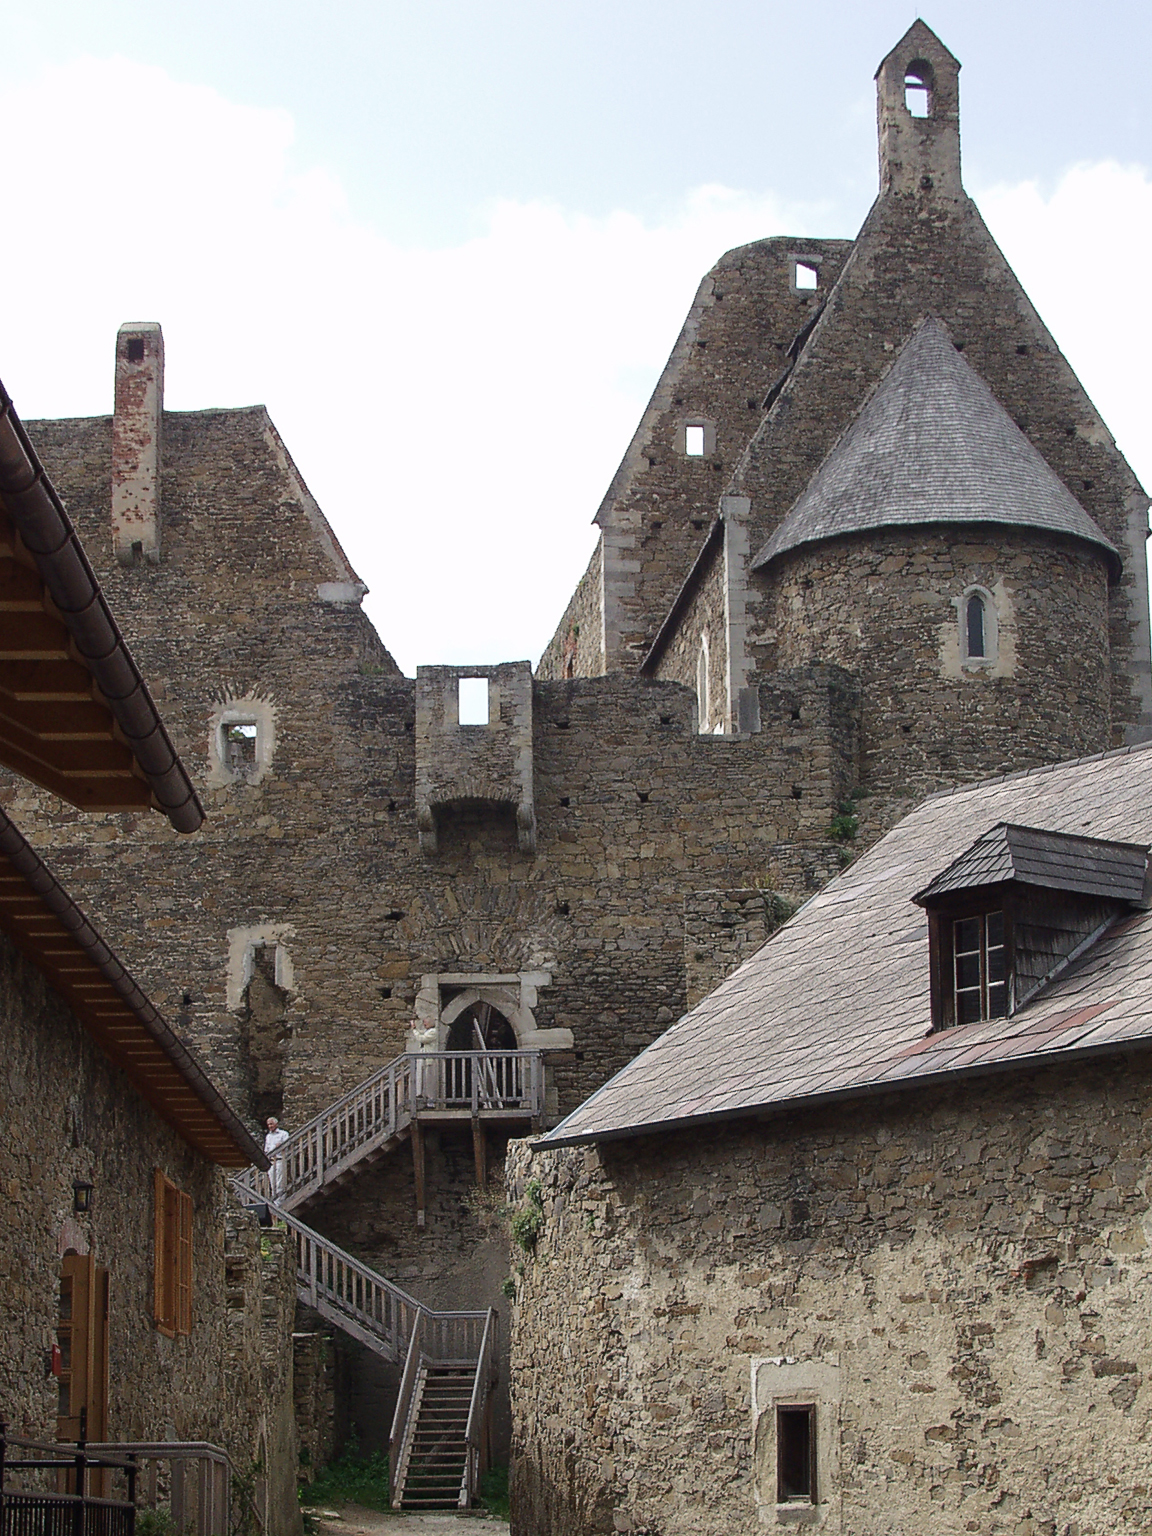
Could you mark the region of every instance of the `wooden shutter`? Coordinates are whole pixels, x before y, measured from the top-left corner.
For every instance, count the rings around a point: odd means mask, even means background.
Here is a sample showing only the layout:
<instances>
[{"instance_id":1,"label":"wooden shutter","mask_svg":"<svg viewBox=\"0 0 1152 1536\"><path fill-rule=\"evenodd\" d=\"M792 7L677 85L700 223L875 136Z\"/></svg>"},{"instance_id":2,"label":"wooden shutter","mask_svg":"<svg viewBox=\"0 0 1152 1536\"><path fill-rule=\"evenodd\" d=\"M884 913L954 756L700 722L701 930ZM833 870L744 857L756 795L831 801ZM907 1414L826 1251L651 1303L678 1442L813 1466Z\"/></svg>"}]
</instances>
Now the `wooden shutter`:
<instances>
[{"instance_id":1,"label":"wooden shutter","mask_svg":"<svg viewBox=\"0 0 1152 1536\"><path fill-rule=\"evenodd\" d=\"M176 1233L177 1241L175 1259L175 1331L180 1334L190 1334L192 1326L192 1257L193 1235L193 1204L191 1196L183 1192L173 1191L176 1197Z\"/></svg>"},{"instance_id":2,"label":"wooden shutter","mask_svg":"<svg viewBox=\"0 0 1152 1536\"><path fill-rule=\"evenodd\" d=\"M174 1238L170 1195L171 1187L160 1171L155 1169L154 1176L154 1320L159 1330L170 1336L174 1333L175 1305L173 1264L174 1252Z\"/></svg>"},{"instance_id":3,"label":"wooden shutter","mask_svg":"<svg viewBox=\"0 0 1152 1536\"><path fill-rule=\"evenodd\" d=\"M192 1320L193 1199L172 1185L158 1169L154 1174L154 1319L158 1330L170 1337L191 1332Z\"/></svg>"}]
</instances>

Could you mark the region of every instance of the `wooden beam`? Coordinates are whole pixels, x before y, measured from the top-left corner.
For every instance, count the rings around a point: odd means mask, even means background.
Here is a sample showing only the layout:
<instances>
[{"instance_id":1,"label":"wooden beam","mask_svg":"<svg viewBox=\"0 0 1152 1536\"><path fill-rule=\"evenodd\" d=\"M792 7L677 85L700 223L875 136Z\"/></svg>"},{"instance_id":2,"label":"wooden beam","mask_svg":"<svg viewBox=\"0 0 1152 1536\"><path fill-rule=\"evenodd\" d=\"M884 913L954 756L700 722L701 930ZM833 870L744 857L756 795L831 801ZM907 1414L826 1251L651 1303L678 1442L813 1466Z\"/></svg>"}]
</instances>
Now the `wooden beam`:
<instances>
[{"instance_id":1,"label":"wooden beam","mask_svg":"<svg viewBox=\"0 0 1152 1536\"><path fill-rule=\"evenodd\" d=\"M419 1228L425 1227L425 1152L422 1132L418 1118L411 1121L411 1136L416 1206L416 1223Z\"/></svg>"},{"instance_id":2,"label":"wooden beam","mask_svg":"<svg viewBox=\"0 0 1152 1536\"><path fill-rule=\"evenodd\" d=\"M482 1189L486 1186L487 1178L486 1136L483 1122L479 1116L474 1116L472 1120L472 1128L476 1181L478 1188Z\"/></svg>"},{"instance_id":3,"label":"wooden beam","mask_svg":"<svg viewBox=\"0 0 1152 1536\"><path fill-rule=\"evenodd\" d=\"M82 664L70 659L62 661L44 661L26 659L12 662L4 668L3 691L14 698L31 702L50 701L91 702L94 697L94 684L90 673Z\"/></svg>"},{"instance_id":4,"label":"wooden beam","mask_svg":"<svg viewBox=\"0 0 1152 1536\"><path fill-rule=\"evenodd\" d=\"M17 662L34 660L63 661L71 657L71 636L61 623L45 614L7 613L0 610L0 660Z\"/></svg>"}]
</instances>

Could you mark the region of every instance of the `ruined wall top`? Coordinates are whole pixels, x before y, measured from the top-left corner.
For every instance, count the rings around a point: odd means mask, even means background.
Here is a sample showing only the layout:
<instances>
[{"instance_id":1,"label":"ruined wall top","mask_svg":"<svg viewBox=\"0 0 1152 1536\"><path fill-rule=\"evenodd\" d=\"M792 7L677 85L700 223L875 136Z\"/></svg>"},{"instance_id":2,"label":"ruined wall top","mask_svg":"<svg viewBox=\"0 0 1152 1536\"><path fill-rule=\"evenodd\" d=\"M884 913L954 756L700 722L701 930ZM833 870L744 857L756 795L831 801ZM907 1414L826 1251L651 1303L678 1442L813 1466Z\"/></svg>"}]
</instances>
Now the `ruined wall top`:
<instances>
[{"instance_id":1,"label":"ruined wall top","mask_svg":"<svg viewBox=\"0 0 1152 1536\"><path fill-rule=\"evenodd\" d=\"M535 853L536 835L533 782L532 666L526 661L484 666L438 666L418 668L416 690L416 805L421 849L426 855L437 852L436 810L474 801L514 805L520 850Z\"/></svg>"}]
</instances>

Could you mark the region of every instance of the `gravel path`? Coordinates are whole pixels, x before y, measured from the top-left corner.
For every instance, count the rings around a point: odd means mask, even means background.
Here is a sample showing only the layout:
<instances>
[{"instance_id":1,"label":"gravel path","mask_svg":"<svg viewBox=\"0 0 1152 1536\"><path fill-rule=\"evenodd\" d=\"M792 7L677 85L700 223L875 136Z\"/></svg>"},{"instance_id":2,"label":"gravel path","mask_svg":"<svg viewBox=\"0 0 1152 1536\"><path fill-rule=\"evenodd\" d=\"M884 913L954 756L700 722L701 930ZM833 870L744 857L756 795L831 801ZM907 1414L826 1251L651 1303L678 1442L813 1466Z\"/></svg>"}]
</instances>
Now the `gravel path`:
<instances>
[{"instance_id":1,"label":"gravel path","mask_svg":"<svg viewBox=\"0 0 1152 1536\"><path fill-rule=\"evenodd\" d=\"M337 1512L316 1512L316 1527L323 1536L508 1536L509 1524L485 1515L465 1514L397 1514L370 1510L356 1505L345 1505Z\"/></svg>"}]
</instances>

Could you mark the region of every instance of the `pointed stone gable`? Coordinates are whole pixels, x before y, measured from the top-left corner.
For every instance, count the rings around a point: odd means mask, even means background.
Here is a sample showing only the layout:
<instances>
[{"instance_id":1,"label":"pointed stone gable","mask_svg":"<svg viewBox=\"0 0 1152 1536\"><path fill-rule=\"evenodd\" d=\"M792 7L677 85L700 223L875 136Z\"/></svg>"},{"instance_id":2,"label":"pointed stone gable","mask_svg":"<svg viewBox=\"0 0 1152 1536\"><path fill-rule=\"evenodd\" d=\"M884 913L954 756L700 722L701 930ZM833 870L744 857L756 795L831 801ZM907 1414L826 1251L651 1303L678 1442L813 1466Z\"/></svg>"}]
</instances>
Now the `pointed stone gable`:
<instances>
[{"instance_id":1,"label":"pointed stone gable","mask_svg":"<svg viewBox=\"0 0 1152 1536\"><path fill-rule=\"evenodd\" d=\"M1121 566L1115 549L953 345L943 322L931 316L917 328L893 365L754 561L754 568L766 567L776 557L798 546L886 527L943 524L994 524L1037 529L1080 539L1109 551L1115 576Z\"/></svg>"}]
</instances>

